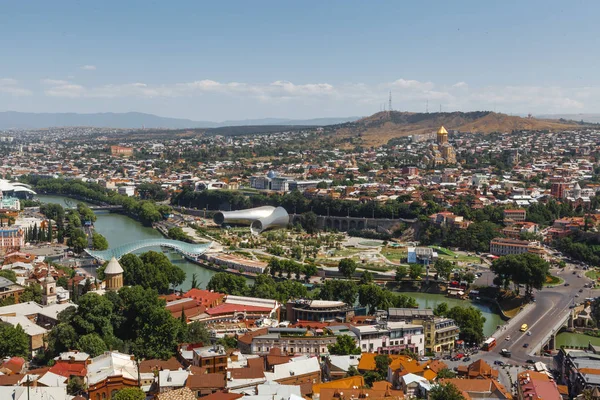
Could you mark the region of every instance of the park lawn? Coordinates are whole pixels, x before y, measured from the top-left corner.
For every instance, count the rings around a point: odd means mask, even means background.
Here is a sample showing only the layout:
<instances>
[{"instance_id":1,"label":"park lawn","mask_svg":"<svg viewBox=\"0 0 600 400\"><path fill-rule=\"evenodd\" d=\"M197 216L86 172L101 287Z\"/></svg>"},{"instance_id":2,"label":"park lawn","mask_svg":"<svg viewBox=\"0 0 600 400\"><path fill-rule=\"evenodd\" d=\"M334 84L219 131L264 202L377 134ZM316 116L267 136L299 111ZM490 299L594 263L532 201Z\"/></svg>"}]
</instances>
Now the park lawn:
<instances>
[{"instance_id":1,"label":"park lawn","mask_svg":"<svg viewBox=\"0 0 600 400\"><path fill-rule=\"evenodd\" d=\"M592 269L585 272L585 276L597 282L600 277L600 271L593 269Z\"/></svg>"},{"instance_id":2,"label":"park lawn","mask_svg":"<svg viewBox=\"0 0 600 400\"><path fill-rule=\"evenodd\" d=\"M370 264L367 264L363 265L359 265L356 270L360 270L360 269L378 272L385 272L390 270L395 267L393 266L382 264L376 264L378 265Z\"/></svg>"},{"instance_id":3,"label":"park lawn","mask_svg":"<svg viewBox=\"0 0 600 400\"><path fill-rule=\"evenodd\" d=\"M407 257L407 252L405 249L395 248L386 248L381 250L381 254L390 261L393 262L400 262Z\"/></svg>"},{"instance_id":4,"label":"park lawn","mask_svg":"<svg viewBox=\"0 0 600 400\"><path fill-rule=\"evenodd\" d=\"M547 275L546 280L546 284L554 286L562 284L565 281L561 278L556 276L551 275Z\"/></svg>"},{"instance_id":5,"label":"park lawn","mask_svg":"<svg viewBox=\"0 0 600 400\"><path fill-rule=\"evenodd\" d=\"M456 254L450 250L446 248L439 246L429 246L438 252L440 254L449 256L454 257Z\"/></svg>"}]
</instances>

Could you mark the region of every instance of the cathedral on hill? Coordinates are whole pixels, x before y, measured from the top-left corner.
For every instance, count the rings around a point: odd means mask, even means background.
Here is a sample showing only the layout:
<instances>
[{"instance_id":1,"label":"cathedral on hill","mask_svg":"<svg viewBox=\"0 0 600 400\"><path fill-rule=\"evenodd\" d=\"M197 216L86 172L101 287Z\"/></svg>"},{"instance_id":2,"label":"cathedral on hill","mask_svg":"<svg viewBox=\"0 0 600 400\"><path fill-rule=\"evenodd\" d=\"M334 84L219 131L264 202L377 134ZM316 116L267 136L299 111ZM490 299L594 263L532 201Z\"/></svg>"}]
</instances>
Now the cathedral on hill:
<instances>
[{"instance_id":1,"label":"cathedral on hill","mask_svg":"<svg viewBox=\"0 0 600 400\"><path fill-rule=\"evenodd\" d=\"M432 154L435 165L452 164L456 164L456 154L453 146L448 143L448 132L442 125L437 132L436 137L436 143L432 144L431 147Z\"/></svg>"}]
</instances>

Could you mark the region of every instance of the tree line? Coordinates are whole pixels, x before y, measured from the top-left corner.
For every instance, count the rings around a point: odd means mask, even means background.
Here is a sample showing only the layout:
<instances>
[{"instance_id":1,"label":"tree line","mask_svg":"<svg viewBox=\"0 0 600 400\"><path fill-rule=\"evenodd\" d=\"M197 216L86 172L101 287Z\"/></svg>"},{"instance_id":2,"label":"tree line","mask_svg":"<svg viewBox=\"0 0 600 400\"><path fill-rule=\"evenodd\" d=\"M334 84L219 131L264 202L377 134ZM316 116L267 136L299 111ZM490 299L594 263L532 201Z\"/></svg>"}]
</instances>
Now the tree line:
<instances>
[{"instance_id":1,"label":"tree line","mask_svg":"<svg viewBox=\"0 0 600 400\"><path fill-rule=\"evenodd\" d=\"M122 206L125 212L140 220L143 224L148 226L163 219L165 215L169 214L172 209L168 206L155 204L152 200L142 200L119 194L115 191L109 190L97 184L74 179L70 180L59 178L44 178L32 175L20 177L20 181L30 184L40 193L49 193L73 197L94 203Z\"/></svg>"}]
</instances>

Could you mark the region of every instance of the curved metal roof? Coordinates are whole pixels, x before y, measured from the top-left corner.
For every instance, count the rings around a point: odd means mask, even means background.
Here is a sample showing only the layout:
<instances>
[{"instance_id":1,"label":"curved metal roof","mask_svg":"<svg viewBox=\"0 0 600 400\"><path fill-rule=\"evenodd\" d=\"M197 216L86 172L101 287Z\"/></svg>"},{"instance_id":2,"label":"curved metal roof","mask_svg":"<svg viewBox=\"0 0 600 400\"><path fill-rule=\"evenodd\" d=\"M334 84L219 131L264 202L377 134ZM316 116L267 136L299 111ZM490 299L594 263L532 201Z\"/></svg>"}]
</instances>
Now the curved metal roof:
<instances>
[{"instance_id":1,"label":"curved metal roof","mask_svg":"<svg viewBox=\"0 0 600 400\"><path fill-rule=\"evenodd\" d=\"M119 259L126 254L145 248L154 247L166 247L171 248L183 254L195 257L201 255L209 249L212 243L194 244L180 241L165 239L150 239L132 242L117 247L102 251L85 250L89 255L98 260L103 261L109 260L113 257Z\"/></svg>"}]
</instances>

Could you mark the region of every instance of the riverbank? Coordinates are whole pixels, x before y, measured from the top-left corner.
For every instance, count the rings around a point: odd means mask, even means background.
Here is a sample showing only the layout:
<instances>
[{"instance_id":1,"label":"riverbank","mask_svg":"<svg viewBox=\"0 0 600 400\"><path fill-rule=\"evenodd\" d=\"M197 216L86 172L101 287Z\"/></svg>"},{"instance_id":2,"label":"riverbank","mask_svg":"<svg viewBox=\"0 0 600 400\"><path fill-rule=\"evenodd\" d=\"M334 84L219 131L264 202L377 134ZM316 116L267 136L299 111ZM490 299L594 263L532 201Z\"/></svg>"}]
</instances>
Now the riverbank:
<instances>
[{"instance_id":1,"label":"riverbank","mask_svg":"<svg viewBox=\"0 0 600 400\"><path fill-rule=\"evenodd\" d=\"M94 225L96 231L104 236L107 240L110 247L116 247L126 243L141 240L162 238L161 233L154 229L143 225L139 222L122 213L115 213L108 211L95 211L97 219ZM192 275L195 274L201 288L205 288L211 278L216 272L198 265L187 260L175 252L165 252L159 247L146 249L164 253L168 258L186 273L186 278L183 284L176 289L188 290L191 287ZM64 207L68 207L69 200L74 200L69 197L64 196L46 195L37 195L38 199L43 203L54 203L62 205ZM78 199L76 199L88 205L91 203Z\"/></svg>"}]
</instances>

